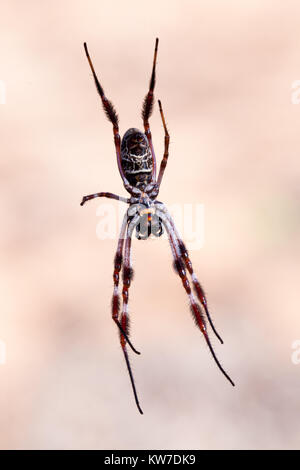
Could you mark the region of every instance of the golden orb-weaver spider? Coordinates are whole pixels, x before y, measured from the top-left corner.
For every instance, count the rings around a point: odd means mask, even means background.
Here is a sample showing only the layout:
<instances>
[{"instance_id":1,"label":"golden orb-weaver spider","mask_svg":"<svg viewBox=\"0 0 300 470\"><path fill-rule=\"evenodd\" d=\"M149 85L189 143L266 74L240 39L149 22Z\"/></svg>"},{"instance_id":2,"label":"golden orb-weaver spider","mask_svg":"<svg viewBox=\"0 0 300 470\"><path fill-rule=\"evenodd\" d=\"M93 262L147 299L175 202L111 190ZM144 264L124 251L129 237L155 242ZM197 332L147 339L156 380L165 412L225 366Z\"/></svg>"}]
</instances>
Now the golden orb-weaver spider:
<instances>
[{"instance_id":1,"label":"golden orb-weaver spider","mask_svg":"<svg viewBox=\"0 0 300 470\"><path fill-rule=\"evenodd\" d=\"M189 298L192 313L196 324L202 332L213 357L218 367L233 386L233 382L221 365L217 358L209 338L205 321L205 314L217 338L223 343L214 326L208 310L207 301L203 290L195 274L186 248L178 233L172 218L164 204L156 200L168 160L169 150L169 136L160 100L158 103L165 134L164 155L160 165L158 177L156 179L156 162L149 122L153 109L158 37L155 43L155 47L152 71L148 92L144 100L142 111L144 133L136 128L129 128L121 140L119 132L118 117L113 105L106 97L103 89L97 77L85 42L84 48L105 113L112 124L118 167L125 189L130 193L130 198L126 198L107 192L101 192L83 197L81 205L89 200L99 197L105 197L118 200L127 203L129 207L124 216L114 262L114 271L113 275L114 285L112 304L112 317L120 332L120 340L131 382L136 404L139 412L143 414L138 398L126 347L127 343L136 354L140 354L134 347L129 338L129 322L128 305L129 289L133 276L133 270L131 266L131 241L134 228L138 239L147 239L151 234L157 237L161 236L164 228L167 233L174 261L174 267L181 279L184 288ZM123 271L122 310L120 315L119 278L123 264ZM196 300L191 288L187 275L187 270L191 278L192 284L197 298L200 304Z\"/></svg>"}]
</instances>

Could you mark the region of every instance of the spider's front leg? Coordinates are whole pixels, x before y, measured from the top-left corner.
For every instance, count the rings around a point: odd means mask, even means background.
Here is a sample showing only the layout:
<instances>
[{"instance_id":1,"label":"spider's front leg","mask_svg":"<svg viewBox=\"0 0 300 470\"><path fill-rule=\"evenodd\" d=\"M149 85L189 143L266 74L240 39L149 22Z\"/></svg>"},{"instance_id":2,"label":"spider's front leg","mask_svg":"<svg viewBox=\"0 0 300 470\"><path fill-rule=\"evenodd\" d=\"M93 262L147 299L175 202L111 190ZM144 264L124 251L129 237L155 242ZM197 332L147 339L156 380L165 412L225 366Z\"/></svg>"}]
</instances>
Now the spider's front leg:
<instances>
[{"instance_id":1,"label":"spider's front leg","mask_svg":"<svg viewBox=\"0 0 300 470\"><path fill-rule=\"evenodd\" d=\"M137 394L134 380L132 372L126 347L126 342L129 342L128 335L129 337L129 321L128 306L129 290L132 278L133 278L133 270L131 266L131 249L132 233L137 224L140 217L137 213L129 224L127 228L127 233L125 243L124 257L123 274L123 288L122 293L123 303L121 316L120 320L122 328L126 335L120 334L120 341L127 367L130 378L136 404L138 409L141 414L144 414L140 406Z\"/></svg>"},{"instance_id":2,"label":"spider's front leg","mask_svg":"<svg viewBox=\"0 0 300 470\"><path fill-rule=\"evenodd\" d=\"M185 267L181 255L176 234L165 213L161 212L157 210L157 214L161 219L166 229L168 236L170 245L174 260L174 266L176 270L182 281L183 286L190 300L191 310L196 324L199 328L203 335L214 359L217 365L220 370L230 383L234 386L235 384L229 376L225 371L221 365L215 353L209 338L205 322L204 316L201 310L200 306L196 301L192 293L191 288L189 282L187 278Z\"/></svg>"},{"instance_id":3,"label":"spider's front leg","mask_svg":"<svg viewBox=\"0 0 300 470\"><path fill-rule=\"evenodd\" d=\"M209 312L208 307L207 300L203 289L193 269L191 261L189 257L188 251L183 241L180 237L177 229L172 218L165 205L162 203L157 202L157 207L166 215L167 219L170 224L178 244L179 251L182 259L188 271L191 276L194 289L198 299L203 307L205 311L207 318L214 333L221 343L222 344L224 343L221 337L218 333L214 325Z\"/></svg>"},{"instance_id":4,"label":"spider's front leg","mask_svg":"<svg viewBox=\"0 0 300 470\"><path fill-rule=\"evenodd\" d=\"M208 308L206 297L204 291L193 270L192 264L187 250L185 245L183 241L178 237L178 245L181 256L184 261L185 265L191 276L194 287L196 294L204 309L209 322L212 329L214 333L221 343L222 344L224 343L221 337L218 333L212 321Z\"/></svg>"},{"instance_id":5,"label":"spider's front leg","mask_svg":"<svg viewBox=\"0 0 300 470\"><path fill-rule=\"evenodd\" d=\"M124 239L128 222L128 215L127 210L123 220L123 221L119 238L117 250L114 261L114 272L113 274L114 288L112 300L112 318L118 327L122 336L128 343L131 348L137 355L141 353L135 349L128 337L126 330L126 326L124 329L119 320L120 301L119 296L119 279L123 261L123 253Z\"/></svg>"}]
</instances>

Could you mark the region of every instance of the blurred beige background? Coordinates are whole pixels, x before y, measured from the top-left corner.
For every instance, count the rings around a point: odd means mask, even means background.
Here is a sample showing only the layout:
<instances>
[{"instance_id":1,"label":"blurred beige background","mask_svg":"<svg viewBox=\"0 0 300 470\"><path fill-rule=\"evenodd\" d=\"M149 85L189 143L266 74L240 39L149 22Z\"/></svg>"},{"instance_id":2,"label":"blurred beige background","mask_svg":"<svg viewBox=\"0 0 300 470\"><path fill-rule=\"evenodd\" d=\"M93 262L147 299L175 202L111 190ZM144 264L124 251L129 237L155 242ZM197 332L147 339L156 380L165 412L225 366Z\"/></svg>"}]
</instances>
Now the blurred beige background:
<instances>
[{"instance_id":1,"label":"blurred beige background","mask_svg":"<svg viewBox=\"0 0 300 470\"><path fill-rule=\"evenodd\" d=\"M6 104L0 105L1 133L1 290L0 339L6 343L7 363L0 366L0 448L5 449L91 449L192 449L300 448L300 365L292 364L292 343L300 337L299 296L299 142L300 106L291 103L293 81L300 80L300 4L296 1L136 1L48 1L1 2L0 37L0 79L6 84ZM162 100L171 136L170 157L160 195L165 204L202 203L205 207L205 243L202 249L191 252L194 267L205 288L215 323L226 343L222 346L212 337L219 359L238 385L233 389L218 371L190 314L186 296L171 266L171 256L167 240L133 242L133 260L135 276L130 295L133 343L142 351L141 357L131 357L144 417L136 409L115 326L110 317L115 240L100 240L96 237L97 209L104 201L93 201L83 208L79 206L81 196L101 190L125 195L116 163L111 127L102 110L82 47L86 40L104 89L118 110L122 135L131 126L141 127L140 111L143 98L148 88L155 36L160 37L156 97ZM163 154L163 132L157 106L150 121L158 160Z\"/></svg>"}]
</instances>

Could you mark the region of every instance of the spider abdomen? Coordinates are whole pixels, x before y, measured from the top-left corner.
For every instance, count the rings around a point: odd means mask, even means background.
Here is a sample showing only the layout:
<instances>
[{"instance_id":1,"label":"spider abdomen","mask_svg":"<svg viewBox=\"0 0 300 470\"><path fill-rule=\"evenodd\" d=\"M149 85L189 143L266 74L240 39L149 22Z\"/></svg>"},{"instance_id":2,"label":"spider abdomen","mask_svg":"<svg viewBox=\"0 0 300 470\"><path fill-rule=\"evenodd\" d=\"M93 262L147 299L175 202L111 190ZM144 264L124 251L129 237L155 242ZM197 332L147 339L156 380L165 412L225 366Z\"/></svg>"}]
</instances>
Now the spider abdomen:
<instances>
[{"instance_id":1,"label":"spider abdomen","mask_svg":"<svg viewBox=\"0 0 300 470\"><path fill-rule=\"evenodd\" d=\"M127 179L132 186L137 187L141 189L151 182L153 167L153 161L150 147L146 135L137 129L135 128L131 128L124 134L121 145L121 163L123 171Z\"/></svg>"}]
</instances>

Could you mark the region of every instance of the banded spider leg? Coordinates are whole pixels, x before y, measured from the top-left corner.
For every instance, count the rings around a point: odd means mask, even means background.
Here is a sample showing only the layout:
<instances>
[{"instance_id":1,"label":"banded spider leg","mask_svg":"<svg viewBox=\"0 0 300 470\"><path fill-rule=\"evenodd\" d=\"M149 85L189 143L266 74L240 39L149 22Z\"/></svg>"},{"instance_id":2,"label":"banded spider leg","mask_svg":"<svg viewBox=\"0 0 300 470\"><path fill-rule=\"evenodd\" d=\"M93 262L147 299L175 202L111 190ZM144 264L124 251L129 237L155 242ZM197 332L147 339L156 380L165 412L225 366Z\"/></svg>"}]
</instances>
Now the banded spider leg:
<instances>
[{"instance_id":1,"label":"banded spider leg","mask_svg":"<svg viewBox=\"0 0 300 470\"><path fill-rule=\"evenodd\" d=\"M125 334L120 333L120 340L126 363L131 382L133 392L136 404L138 409L141 414L144 414L140 406L137 394L134 380L132 372L126 347L126 342L130 343L128 338L129 334L129 329L130 325L129 320L128 304L129 296L129 290L133 276L133 270L131 266L131 250L132 234L140 218L140 214L136 214L129 223L127 227L127 231L126 235L124 253L123 276L123 284L122 297L123 301L122 306L122 310L120 320L122 328Z\"/></svg>"},{"instance_id":2,"label":"banded spider leg","mask_svg":"<svg viewBox=\"0 0 300 470\"><path fill-rule=\"evenodd\" d=\"M119 297L119 277L122 266L123 260L123 250L125 233L128 226L128 216L126 210L123 220L119 237L117 250L114 261L114 272L113 274L114 288L112 300L112 318L118 327L120 331L120 333L128 343L131 348L137 355L141 353L135 349L130 340L128 336L126 325L119 321L120 300Z\"/></svg>"},{"instance_id":3,"label":"banded spider leg","mask_svg":"<svg viewBox=\"0 0 300 470\"><path fill-rule=\"evenodd\" d=\"M183 244L179 237L172 218L166 208L162 203L157 203L156 207L163 209L161 210L157 209L156 214L160 217L168 235L169 242L174 260L174 266L176 271L180 277L190 301L191 310L196 324L205 337L206 342L217 365L220 370L231 384L235 386L234 382L232 380L222 367L215 353L209 338L205 322L205 318L200 306L196 301L191 289L187 276L185 265L188 267L189 272L194 274L192 268L187 252L186 248L183 250L180 249L181 244ZM192 280L198 298L203 306L204 299L202 295L203 291L195 275L193 275ZM207 316L211 325L212 323L210 316ZM215 329L213 329L219 339L220 338ZM208 310L204 309L207 315Z\"/></svg>"},{"instance_id":4,"label":"banded spider leg","mask_svg":"<svg viewBox=\"0 0 300 470\"><path fill-rule=\"evenodd\" d=\"M160 168L157 180L154 184L152 183L146 187L145 191L149 193L149 196L153 199L155 199L158 195L163 176L167 165L169 154L169 150L170 136L167 127L162 107L161 101L159 100L158 99L159 109L163 125L165 135L164 138L164 153L163 157L161 161Z\"/></svg>"},{"instance_id":5,"label":"banded spider leg","mask_svg":"<svg viewBox=\"0 0 300 470\"><path fill-rule=\"evenodd\" d=\"M188 251L184 243L180 237L178 231L172 218L166 207L163 203L156 201L159 208L166 216L170 224L175 237L177 239L180 255L192 279L194 290L205 311L207 318L214 333L221 343L221 344L225 344L224 343L221 337L218 333L214 325L209 312L207 302L204 291L193 269L191 261L189 257Z\"/></svg>"},{"instance_id":6,"label":"banded spider leg","mask_svg":"<svg viewBox=\"0 0 300 470\"><path fill-rule=\"evenodd\" d=\"M98 93L101 99L104 111L108 119L113 125L113 131L117 160L118 168L125 188L131 195L136 196L140 196L140 190L131 185L128 180L125 176L122 168L121 157L121 140L119 132L119 121L117 113L111 101L106 98L103 88L100 83L97 76L91 59L89 55L88 49L86 43L84 43L84 47L87 59L90 66Z\"/></svg>"},{"instance_id":7,"label":"banded spider leg","mask_svg":"<svg viewBox=\"0 0 300 470\"><path fill-rule=\"evenodd\" d=\"M149 86L149 90L147 94L144 99L142 110L142 115L145 133L147 137L151 151L152 155L153 166L152 179L152 185L156 184L156 161L155 154L152 141L152 136L149 123L149 119L153 111L154 97L154 91L156 79L156 64L157 58L158 44L159 40L156 37L152 71Z\"/></svg>"}]
</instances>

